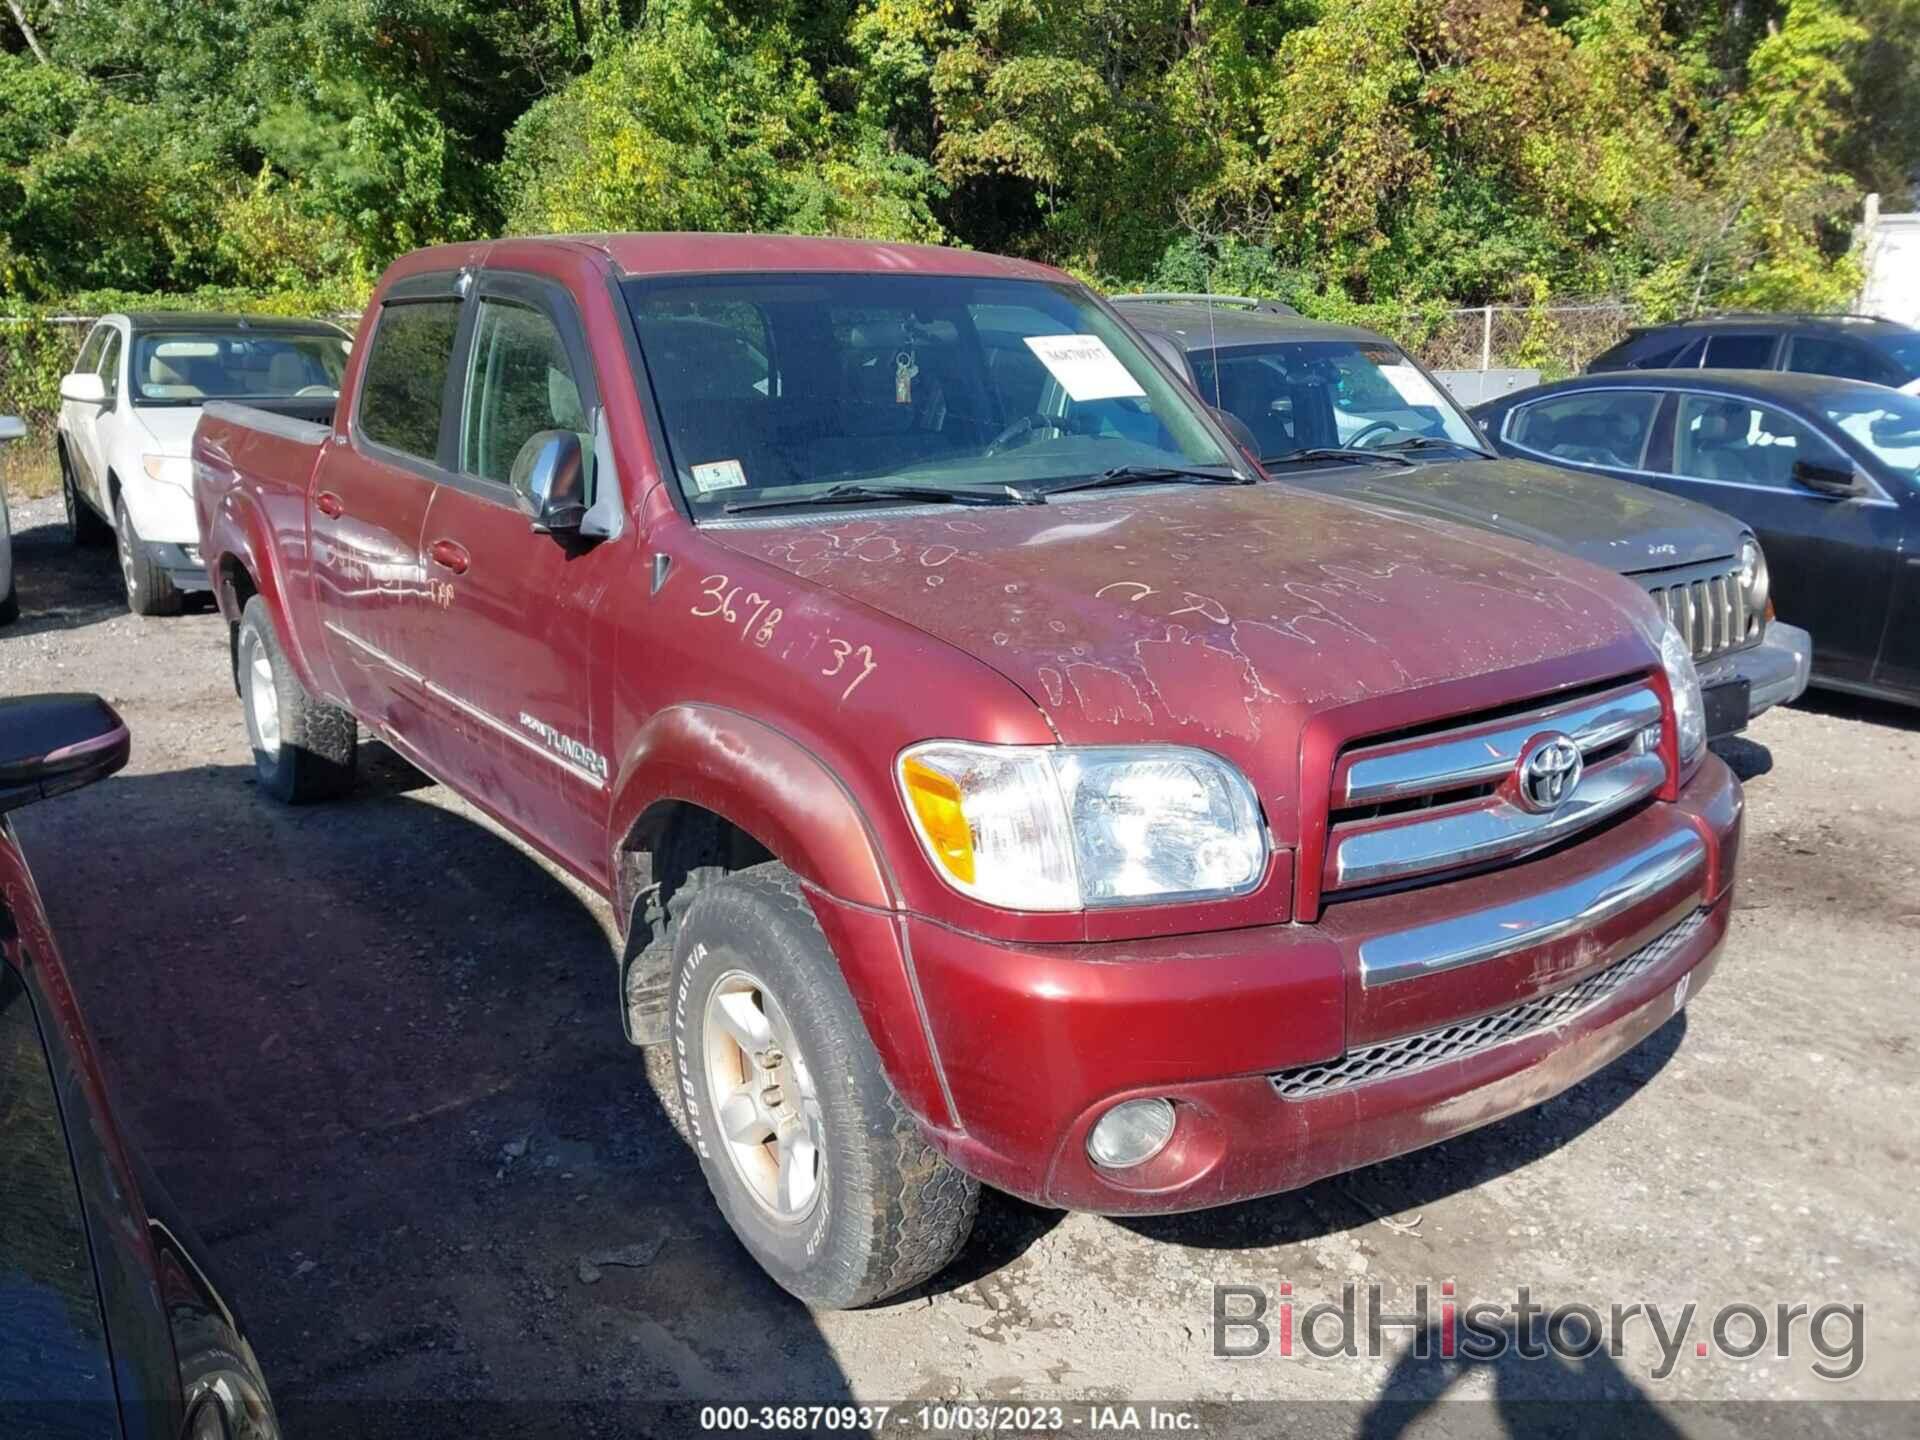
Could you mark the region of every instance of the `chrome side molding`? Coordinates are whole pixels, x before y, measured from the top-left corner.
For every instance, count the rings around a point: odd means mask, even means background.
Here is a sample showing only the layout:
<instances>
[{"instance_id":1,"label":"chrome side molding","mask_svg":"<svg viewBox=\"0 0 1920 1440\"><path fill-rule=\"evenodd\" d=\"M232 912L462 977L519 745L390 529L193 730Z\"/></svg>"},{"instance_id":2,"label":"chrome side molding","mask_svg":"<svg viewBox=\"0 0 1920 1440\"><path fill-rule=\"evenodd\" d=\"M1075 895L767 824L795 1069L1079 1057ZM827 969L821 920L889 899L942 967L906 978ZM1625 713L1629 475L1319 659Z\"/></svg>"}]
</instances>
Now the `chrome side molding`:
<instances>
[{"instance_id":1,"label":"chrome side molding","mask_svg":"<svg viewBox=\"0 0 1920 1440\"><path fill-rule=\"evenodd\" d=\"M1377 754L1362 753L1349 764L1333 802L1336 808L1380 803L1495 781L1511 773L1527 741L1544 731L1557 730L1569 736L1587 754L1605 748L1662 719L1659 696L1647 686L1561 709L1544 709L1501 724L1476 726L1453 734L1443 734Z\"/></svg>"},{"instance_id":2,"label":"chrome side molding","mask_svg":"<svg viewBox=\"0 0 1920 1440\"><path fill-rule=\"evenodd\" d=\"M1682 828L1635 854L1552 891L1440 922L1369 939L1359 949L1362 985L1370 989L1493 959L1554 940L1601 923L1704 867L1706 846L1694 830Z\"/></svg>"}]
</instances>

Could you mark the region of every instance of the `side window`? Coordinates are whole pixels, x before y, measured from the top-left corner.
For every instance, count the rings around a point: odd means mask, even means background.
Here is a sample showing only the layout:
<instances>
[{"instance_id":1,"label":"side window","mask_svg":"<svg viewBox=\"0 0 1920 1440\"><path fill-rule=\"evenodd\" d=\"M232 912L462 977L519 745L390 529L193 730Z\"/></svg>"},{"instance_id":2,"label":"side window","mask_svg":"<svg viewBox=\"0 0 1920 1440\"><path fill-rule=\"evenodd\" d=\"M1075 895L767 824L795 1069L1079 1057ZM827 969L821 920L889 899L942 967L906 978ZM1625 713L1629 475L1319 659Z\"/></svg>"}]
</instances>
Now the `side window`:
<instances>
[{"instance_id":1,"label":"side window","mask_svg":"<svg viewBox=\"0 0 1920 1440\"><path fill-rule=\"evenodd\" d=\"M1790 490L1796 488L1791 476L1793 463L1800 458L1851 470L1851 464L1832 445L1805 424L1769 406L1723 397L1688 394L1679 397L1674 442L1674 472L1681 477Z\"/></svg>"},{"instance_id":2,"label":"side window","mask_svg":"<svg viewBox=\"0 0 1920 1440\"><path fill-rule=\"evenodd\" d=\"M113 326L101 324L95 326L84 341L82 348L72 367L72 373L97 373L99 357L109 333L113 333Z\"/></svg>"},{"instance_id":3,"label":"side window","mask_svg":"<svg viewBox=\"0 0 1920 1440\"><path fill-rule=\"evenodd\" d=\"M1743 334L1723 333L1710 336L1706 346L1704 364L1705 368L1771 369L1775 338L1769 334Z\"/></svg>"},{"instance_id":4,"label":"side window","mask_svg":"<svg viewBox=\"0 0 1920 1440\"><path fill-rule=\"evenodd\" d=\"M107 399L110 403L118 398L120 361L122 349L122 337L117 328L109 331L98 365L98 373L104 384Z\"/></svg>"},{"instance_id":5,"label":"side window","mask_svg":"<svg viewBox=\"0 0 1920 1440\"><path fill-rule=\"evenodd\" d=\"M452 300L392 302L382 308L361 382L358 421L361 430L372 442L430 462L437 459L445 386L460 318L459 302Z\"/></svg>"},{"instance_id":6,"label":"side window","mask_svg":"<svg viewBox=\"0 0 1920 1440\"><path fill-rule=\"evenodd\" d=\"M540 431L558 429L580 432L583 449L590 449L591 439L579 384L559 331L546 315L519 304L487 299L480 301L466 386L460 468L463 472L505 484L516 456L529 438Z\"/></svg>"},{"instance_id":7,"label":"side window","mask_svg":"<svg viewBox=\"0 0 1920 1440\"><path fill-rule=\"evenodd\" d=\"M1787 368L1794 372L1825 375L1898 386L1902 378L1892 364L1862 345L1848 341L1801 335L1792 339Z\"/></svg>"},{"instance_id":8,"label":"side window","mask_svg":"<svg viewBox=\"0 0 1920 1440\"><path fill-rule=\"evenodd\" d=\"M1538 453L1574 463L1625 469L1641 469L1660 396L1650 391L1595 391L1576 392L1532 403L1514 411L1506 436L1511 442Z\"/></svg>"}]
</instances>

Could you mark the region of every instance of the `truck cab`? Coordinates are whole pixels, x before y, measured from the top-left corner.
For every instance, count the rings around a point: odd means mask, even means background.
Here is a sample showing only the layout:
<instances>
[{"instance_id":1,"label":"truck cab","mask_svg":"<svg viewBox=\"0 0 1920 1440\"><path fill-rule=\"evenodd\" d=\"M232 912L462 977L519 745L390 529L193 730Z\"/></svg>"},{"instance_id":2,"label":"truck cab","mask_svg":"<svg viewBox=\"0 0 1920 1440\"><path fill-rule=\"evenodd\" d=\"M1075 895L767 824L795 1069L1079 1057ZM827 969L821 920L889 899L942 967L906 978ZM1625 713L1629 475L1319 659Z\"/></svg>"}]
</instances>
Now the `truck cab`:
<instances>
[{"instance_id":1,"label":"truck cab","mask_svg":"<svg viewBox=\"0 0 1920 1440\"><path fill-rule=\"evenodd\" d=\"M427 249L395 264L367 310L331 424L210 405L194 442L196 513L264 793L297 804L350 789L359 732L370 731L609 900L622 934L611 1007L636 1045L661 1046L676 1108L718 1203L744 1244L778 1281L814 1305L862 1305L918 1284L958 1251L985 1183L1052 1206L1122 1214L1192 1209L1279 1191L1435 1141L1540 1101L1663 1025L1711 973L1728 921L1741 812L1739 784L1705 746L1705 715L1689 649L1636 585L1569 555L1276 482L1098 296L1051 268L969 252L827 239L659 235L545 238Z\"/></svg>"}]
</instances>

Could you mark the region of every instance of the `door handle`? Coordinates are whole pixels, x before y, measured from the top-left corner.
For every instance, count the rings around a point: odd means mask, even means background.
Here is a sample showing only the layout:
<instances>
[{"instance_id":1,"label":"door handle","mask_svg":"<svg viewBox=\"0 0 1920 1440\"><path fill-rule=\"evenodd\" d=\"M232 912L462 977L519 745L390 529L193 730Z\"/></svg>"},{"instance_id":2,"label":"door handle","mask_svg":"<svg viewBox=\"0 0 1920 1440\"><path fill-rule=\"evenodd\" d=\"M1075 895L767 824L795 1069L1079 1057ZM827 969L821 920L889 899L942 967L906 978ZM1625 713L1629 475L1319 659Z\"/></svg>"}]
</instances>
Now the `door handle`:
<instances>
[{"instance_id":1,"label":"door handle","mask_svg":"<svg viewBox=\"0 0 1920 1440\"><path fill-rule=\"evenodd\" d=\"M339 496L333 492L321 491L315 497L315 507L324 515L330 518L339 518L344 512L344 506Z\"/></svg>"},{"instance_id":2,"label":"door handle","mask_svg":"<svg viewBox=\"0 0 1920 1440\"><path fill-rule=\"evenodd\" d=\"M431 543L429 553L434 563L456 574L464 574L470 565L469 551L451 539L439 539Z\"/></svg>"}]
</instances>

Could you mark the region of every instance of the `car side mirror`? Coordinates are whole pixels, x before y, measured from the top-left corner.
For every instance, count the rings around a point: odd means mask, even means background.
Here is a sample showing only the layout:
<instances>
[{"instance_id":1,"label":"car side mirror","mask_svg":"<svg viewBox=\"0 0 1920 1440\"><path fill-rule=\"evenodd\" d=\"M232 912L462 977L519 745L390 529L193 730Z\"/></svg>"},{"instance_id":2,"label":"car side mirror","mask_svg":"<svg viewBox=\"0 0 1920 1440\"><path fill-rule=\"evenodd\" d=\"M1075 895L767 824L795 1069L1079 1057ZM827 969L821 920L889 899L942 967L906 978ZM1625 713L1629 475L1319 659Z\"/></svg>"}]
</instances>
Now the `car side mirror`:
<instances>
[{"instance_id":1,"label":"car side mirror","mask_svg":"<svg viewBox=\"0 0 1920 1440\"><path fill-rule=\"evenodd\" d=\"M520 508L530 517L535 532L568 535L577 534L588 511L584 452L578 432L555 429L536 432L523 444L511 467L509 482Z\"/></svg>"},{"instance_id":2,"label":"car side mirror","mask_svg":"<svg viewBox=\"0 0 1920 1440\"><path fill-rule=\"evenodd\" d=\"M1249 457L1257 462L1260 458L1259 442L1250 428L1241 418L1222 408L1209 406L1210 413Z\"/></svg>"},{"instance_id":3,"label":"car side mirror","mask_svg":"<svg viewBox=\"0 0 1920 1440\"><path fill-rule=\"evenodd\" d=\"M52 694L0 699L0 812L88 785L121 769L129 757L130 735L124 720L100 697L89 694Z\"/></svg>"},{"instance_id":4,"label":"car side mirror","mask_svg":"<svg viewBox=\"0 0 1920 1440\"><path fill-rule=\"evenodd\" d=\"M1853 497L1865 493L1865 485L1853 470L1798 458L1793 464L1791 474L1795 482L1820 494L1841 498Z\"/></svg>"},{"instance_id":5,"label":"car side mirror","mask_svg":"<svg viewBox=\"0 0 1920 1440\"><path fill-rule=\"evenodd\" d=\"M97 373L83 371L70 373L63 378L60 385L60 394L63 399L85 404L103 404L107 397L105 383Z\"/></svg>"}]
</instances>

